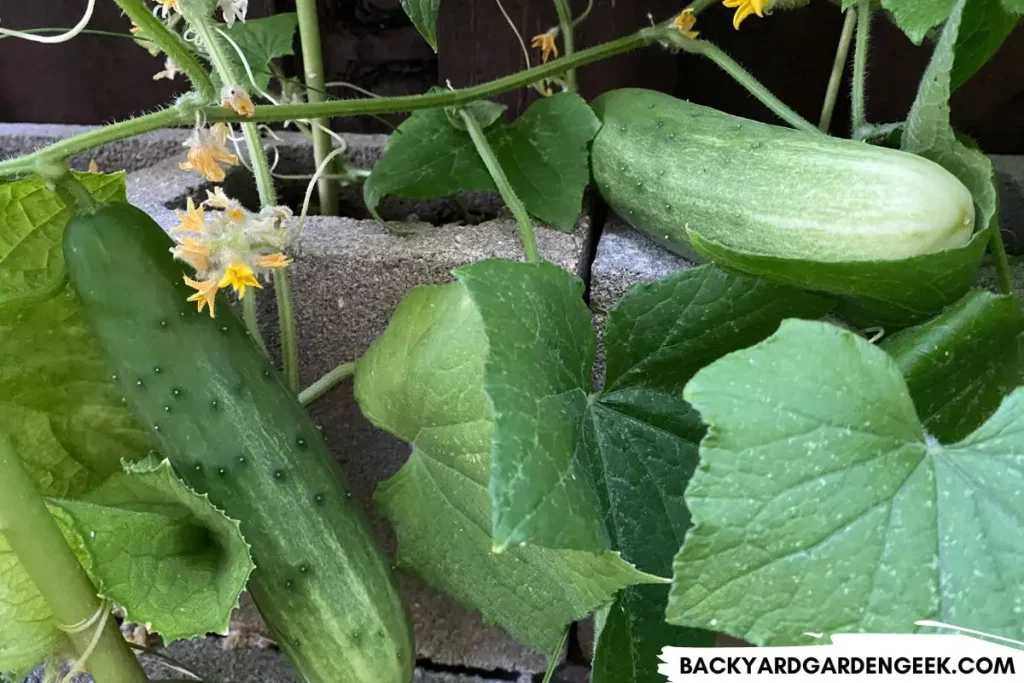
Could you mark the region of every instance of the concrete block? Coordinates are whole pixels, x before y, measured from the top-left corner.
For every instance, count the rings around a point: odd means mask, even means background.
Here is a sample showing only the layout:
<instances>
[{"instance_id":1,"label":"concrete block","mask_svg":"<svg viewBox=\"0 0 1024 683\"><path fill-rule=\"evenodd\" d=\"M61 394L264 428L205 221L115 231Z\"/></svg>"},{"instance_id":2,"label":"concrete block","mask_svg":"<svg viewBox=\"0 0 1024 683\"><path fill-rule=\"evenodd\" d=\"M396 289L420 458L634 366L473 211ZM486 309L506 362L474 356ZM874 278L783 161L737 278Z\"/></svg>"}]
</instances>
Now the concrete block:
<instances>
[{"instance_id":1,"label":"concrete block","mask_svg":"<svg viewBox=\"0 0 1024 683\"><path fill-rule=\"evenodd\" d=\"M1001 227L1008 252L1012 254L1024 254L1024 155L992 155L992 159L996 174L996 181L999 192L1001 221Z\"/></svg>"}]
</instances>

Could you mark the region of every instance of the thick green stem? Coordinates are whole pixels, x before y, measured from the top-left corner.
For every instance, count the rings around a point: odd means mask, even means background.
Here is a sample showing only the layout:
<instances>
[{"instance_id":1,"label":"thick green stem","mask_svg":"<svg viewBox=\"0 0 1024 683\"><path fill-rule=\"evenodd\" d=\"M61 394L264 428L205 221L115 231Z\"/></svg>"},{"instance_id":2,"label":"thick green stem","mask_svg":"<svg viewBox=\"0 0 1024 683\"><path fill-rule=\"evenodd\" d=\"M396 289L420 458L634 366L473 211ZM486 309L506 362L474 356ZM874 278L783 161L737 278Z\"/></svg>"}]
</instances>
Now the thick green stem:
<instances>
[{"instance_id":1,"label":"thick green stem","mask_svg":"<svg viewBox=\"0 0 1024 683\"><path fill-rule=\"evenodd\" d=\"M325 101L325 82L317 6L316 0L297 0L296 3L307 97L308 102L315 103ZM332 173L319 178L318 189L321 215L337 215L339 210L338 199L339 186L331 177ZM316 119L312 130L315 164L318 169L325 158L332 150L333 146L330 135L324 130L330 125L327 119Z\"/></svg>"},{"instance_id":2,"label":"thick green stem","mask_svg":"<svg viewBox=\"0 0 1024 683\"><path fill-rule=\"evenodd\" d=\"M356 363L352 362L346 362L336 367L315 382L299 394L299 401L303 406L307 406L316 401L335 386L355 374Z\"/></svg>"},{"instance_id":3,"label":"thick green stem","mask_svg":"<svg viewBox=\"0 0 1024 683\"><path fill-rule=\"evenodd\" d=\"M487 140L481 127L474 117L464 109L460 109L459 114L467 129L479 155L487 168L500 194L518 222L527 262L535 263L541 260L536 240L533 223L528 211L510 183Z\"/></svg>"},{"instance_id":4,"label":"thick green stem","mask_svg":"<svg viewBox=\"0 0 1024 683\"><path fill-rule=\"evenodd\" d=\"M999 226L995 225L992 231L993 232L989 246L995 268L999 290L1003 294L1013 294L1013 288L1012 276L1005 246Z\"/></svg>"},{"instance_id":5,"label":"thick green stem","mask_svg":"<svg viewBox=\"0 0 1024 683\"><path fill-rule=\"evenodd\" d=\"M734 60L716 46L706 41L689 39L676 31L671 31L667 37L674 44L687 52L704 55L713 61L737 82L764 104L780 118L795 128L815 133L821 132L816 126L802 117L774 95Z\"/></svg>"},{"instance_id":6,"label":"thick green stem","mask_svg":"<svg viewBox=\"0 0 1024 683\"><path fill-rule=\"evenodd\" d=\"M145 37L154 42L178 67L188 78L204 103L212 102L217 97L209 75L181 37L167 29L161 20L159 20L141 0L114 0L131 21L140 27Z\"/></svg>"},{"instance_id":7,"label":"thick green stem","mask_svg":"<svg viewBox=\"0 0 1024 683\"><path fill-rule=\"evenodd\" d=\"M827 133L830 129L836 103L849 52L850 47L856 24L857 12L852 8L847 11L826 93L818 128L823 132Z\"/></svg>"},{"instance_id":8,"label":"thick green stem","mask_svg":"<svg viewBox=\"0 0 1024 683\"><path fill-rule=\"evenodd\" d=\"M275 292L279 314L281 349L285 379L288 385L293 391L298 392L299 388L299 372L297 330L292 307L292 297L290 281L290 276L286 268L281 268L274 273Z\"/></svg>"},{"instance_id":9,"label":"thick green stem","mask_svg":"<svg viewBox=\"0 0 1024 683\"><path fill-rule=\"evenodd\" d=\"M560 28L563 39L564 52L566 57L570 57L575 53L574 38L574 26L570 9L568 4L568 0L553 0L559 20ZM577 90L576 75L576 69L568 69L565 74L565 83L568 90L573 91Z\"/></svg>"},{"instance_id":10,"label":"thick green stem","mask_svg":"<svg viewBox=\"0 0 1024 683\"><path fill-rule=\"evenodd\" d=\"M629 35L536 67L469 88L421 95L325 101L320 103L274 106L257 106L253 117L245 118L225 107L208 107L164 110L111 125L68 138L24 156L0 162L0 177L33 172L36 164L50 160L60 160L94 147L166 127L192 124L197 111L211 122L236 122L244 120L252 122L272 122L331 117L390 114L442 107L457 106L499 95L563 73L568 69L596 62L664 40L677 31L664 27L650 27Z\"/></svg>"},{"instance_id":11,"label":"thick green stem","mask_svg":"<svg viewBox=\"0 0 1024 683\"><path fill-rule=\"evenodd\" d=\"M35 585L52 612L55 620L66 631L80 658L79 665L99 683L146 683L147 679L139 663L124 640L114 619L104 612L110 608L97 597L97 590L78 561L24 469L9 440L0 434L0 529L21 566ZM79 628L91 622L91 627Z\"/></svg>"},{"instance_id":12,"label":"thick green stem","mask_svg":"<svg viewBox=\"0 0 1024 683\"><path fill-rule=\"evenodd\" d=\"M853 76L851 109L852 117L852 133L854 137L859 137L861 131L866 128L866 76L870 36L870 30L872 15L871 0L860 0L857 9L857 26Z\"/></svg>"},{"instance_id":13,"label":"thick green stem","mask_svg":"<svg viewBox=\"0 0 1024 683\"><path fill-rule=\"evenodd\" d=\"M698 15L706 9L716 4L718 4L719 0L695 0L689 4L686 9L690 10L696 15Z\"/></svg>"}]
</instances>

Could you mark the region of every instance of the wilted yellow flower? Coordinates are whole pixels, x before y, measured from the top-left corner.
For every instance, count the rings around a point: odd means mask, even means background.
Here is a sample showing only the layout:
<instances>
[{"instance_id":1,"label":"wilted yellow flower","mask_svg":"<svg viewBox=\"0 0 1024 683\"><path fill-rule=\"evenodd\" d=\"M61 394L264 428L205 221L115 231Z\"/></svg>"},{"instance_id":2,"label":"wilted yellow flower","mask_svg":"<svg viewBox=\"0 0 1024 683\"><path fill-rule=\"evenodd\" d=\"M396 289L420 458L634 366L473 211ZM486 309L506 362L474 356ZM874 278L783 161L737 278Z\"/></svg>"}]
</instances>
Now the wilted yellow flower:
<instances>
[{"instance_id":1,"label":"wilted yellow flower","mask_svg":"<svg viewBox=\"0 0 1024 683\"><path fill-rule=\"evenodd\" d=\"M724 6L728 8L736 8L733 21L734 28L738 30L745 19L752 14L755 14L763 19L765 10L771 0L724 0Z\"/></svg>"},{"instance_id":2,"label":"wilted yellow flower","mask_svg":"<svg viewBox=\"0 0 1024 683\"><path fill-rule=\"evenodd\" d=\"M291 264L293 261L282 253L276 253L261 257L257 261L257 267L264 268L274 269L283 268Z\"/></svg>"},{"instance_id":3,"label":"wilted yellow flower","mask_svg":"<svg viewBox=\"0 0 1024 683\"><path fill-rule=\"evenodd\" d=\"M221 186L218 185L214 187L213 191L207 190L207 198L203 203L203 205L215 208L225 209L231 206L233 200L226 196Z\"/></svg>"},{"instance_id":4,"label":"wilted yellow flower","mask_svg":"<svg viewBox=\"0 0 1024 683\"><path fill-rule=\"evenodd\" d=\"M697 18L692 9L685 9L676 17L673 23L676 29L684 36L690 39L695 39L699 36L699 32L692 30L695 25Z\"/></svg>"},{"instance_id":5,"label":"wilted yellow flower","mask_svg":"<svg viewBox=\"0 0 1024 683\"><path fill-rule=\"evenodd\" d=\"M198 271L205 271L209 269L209 258L211 255L211 250L204 244L193 238L184 238L181 243L177 245L171 250L174 256L179 259L186 262Z\"/></svg>"},{"instance_id":6,"label":"wilted yellow flower","mask_svg":"<svg viewBox=\"0 0 1024 683\"><path fill-rule=\"evenodd\" d=\"M548 31L533 37L531 47L541 49L542 62L546 63L551 56L559 58L559 52L556 41L561 31L557 26Z\"/></svg>"},{"instance_id":7,"label":"wilted yellow flower","mask_svg":"<svg viewBox=\"0 0 1024 683\"><path fill-rule=\"evenodd\" d=\"M208 131L198 127L184 144L189 147L188 156L188 161L179 165L182 170L199 172L208 180L215 182L222 182L227 175L220 164L238 165L238 158L233 154L229 153L225 147L229 130L228 126L223 123L216 123Z\"/></svg>"},{"instance_id":8,"label":"wilted yellow flower","mask_svg":"<svg viewBox=\"0 0 1024 683\"><path fill-rule=\"evenodd\" d=\"M185 283L197 291L186 300L198 303L198 311L202 313L204 306L208 306L211 319L215 317L215 302L216 294L219 288L217 281L213 280L199 281L184 276Z\"/></svg>"},{"instance_id":9,"label":"wilted yellow flower","mask_svg":"<svg viewBox=\"0 0 1024 683\"><path fill-rule=\"evenodd\" d=\"M222 89L221 96L221 106L232 108L238 115L249 117L253 116L255 112L254 105L249 94L245 89L235 86L227 86Z\"/></svg>"},{"instance_id":10,"label":"wilted yellow flower","mask_svg":"<svg viewBox=\"0 0 1024 683\"><path fill-rule=\"evenodd\" d=\"M244 298L247 287L262 288L255 276L253 271L246 263L234 263L227 268L222 278L217 284L220 288L232 287L238 295L239 299Z\"/></svg>"},{"instance_id":11,"label":"wilted yellow flower","mask_svg":"<svg viewBox=\"0 0 1024 683\"><path fill-rule=\"evenodd\" d=\"M204 210L202 206L196 207L191 197L188 197L186 211L175 210L175 213L181 223L170 231L172 232L185 232L202 233L205 226L205 221Z\"/></svg>"}]
</instances>

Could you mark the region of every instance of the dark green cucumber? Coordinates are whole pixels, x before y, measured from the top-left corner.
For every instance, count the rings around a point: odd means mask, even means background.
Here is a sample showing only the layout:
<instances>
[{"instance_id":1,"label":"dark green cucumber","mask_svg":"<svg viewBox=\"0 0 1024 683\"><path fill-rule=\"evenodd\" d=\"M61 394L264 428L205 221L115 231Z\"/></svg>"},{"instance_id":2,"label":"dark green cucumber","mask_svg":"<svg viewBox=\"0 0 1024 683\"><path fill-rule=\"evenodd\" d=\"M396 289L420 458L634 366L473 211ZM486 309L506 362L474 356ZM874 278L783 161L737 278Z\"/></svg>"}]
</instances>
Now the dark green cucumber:
<instances>
[{"instance_id":1,"label":"dark green cucumber","mask_svg":"<svg viewBox=\"0 0 1024 683\"><path fill-rule=\"evenodd\" d=\"M390 573L387 559L378 549L360 510L350 500L319 430L254 345L226 301L220 299L215 320L185 300L193 291L183 283L183 268L168 252L174 243L147 214L127 204L109 204L93 214L72 219L64 235L64 252L72 283L82 301L84 313L108 354L127 401L148 427L162 454L170 460L181 478L240 523L257 565L248 587L275 638L305 680L314 683L406 683L412 679L414 656L409 620Z\"/></svg>"}]
</instances>

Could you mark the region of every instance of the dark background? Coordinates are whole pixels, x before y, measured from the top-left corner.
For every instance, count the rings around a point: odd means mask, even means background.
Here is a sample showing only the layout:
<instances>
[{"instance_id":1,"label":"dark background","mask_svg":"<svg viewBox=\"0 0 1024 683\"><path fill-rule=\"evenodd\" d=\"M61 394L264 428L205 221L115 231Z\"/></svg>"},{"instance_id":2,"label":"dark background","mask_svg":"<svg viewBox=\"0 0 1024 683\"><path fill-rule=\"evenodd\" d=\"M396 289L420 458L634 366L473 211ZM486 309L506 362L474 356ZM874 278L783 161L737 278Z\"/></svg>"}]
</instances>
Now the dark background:
<instances>
[{"instance_id":1,"label":"dark background","mask_svg":"<svg viewBox=\"0 0 1024 683\"><path fill-rule=\"evenodd\" d=\"M522 68L522 53L494 0L443 0L439 28L440 53L435 55L406 19L399 0L319 0L327 80L346 80L384 95L417 93L448 80L456 87L476 84ZM151 80L163 63L124 38L83 35L68 43L51 46L10 39L0 40L0 122L102 123L148 111L169 102L185 85L181 76L176 83ZM703 35L721 46L806 118L817 121L842 22L841 14L832 3L816 0L803 10L777 13L768 19L749 18L738 33L731 26L731 11L719 6L706 10L697 24ZM579 73L584 96L627 85L656 88L740 115L770 120L769 112L711 63L696 56L671 54L655 47L588 66ZM953 124L993 153L1024 153L1024 29L1018 27L993 61L953 96ZM876 124L904 118L929 55L930 46L915 47L880 14L873 31L873 47L868 86L868 119ZM578 30L577 45L589 46L633 31L648 23L648 12L658 19L668 18L685 4L679 0L597 0L593 14ZM77 23L85 1L35 0L2 3L2 23L7 28L66 27ZM504 0L504 5L527 40L557 23L551 0ZM128 23L112 0L100 0L90 28L126 32ZM250 18L294 9L294 0L250 0ZM339 130L387 132L386 124L367 117L334 121ZM846 85L835 116L834 132L844 134L849 123ZM528 104L531 93L524 90L502 98L515 112ZM299 73L297 60L285 60L289 73ZM585 0L572 1L577 12L586 5ZM352 96L339 88L335 95Z\"/></svg>"}]
</instances>

